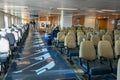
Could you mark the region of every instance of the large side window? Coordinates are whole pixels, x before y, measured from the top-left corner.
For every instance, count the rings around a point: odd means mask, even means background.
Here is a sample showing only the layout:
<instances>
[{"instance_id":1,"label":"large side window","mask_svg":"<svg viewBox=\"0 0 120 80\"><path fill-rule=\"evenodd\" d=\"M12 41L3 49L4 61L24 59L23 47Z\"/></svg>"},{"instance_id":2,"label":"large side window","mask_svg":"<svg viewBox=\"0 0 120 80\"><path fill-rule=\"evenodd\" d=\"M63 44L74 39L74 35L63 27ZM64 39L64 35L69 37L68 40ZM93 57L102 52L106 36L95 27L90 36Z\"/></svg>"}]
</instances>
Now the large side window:
<instances>
[{"instance_id":1,"label":"large side window","mask_svg":"<svg viewBox=\"0 0 120 80\"><path fill-rule=\"evenodd\" d=\"M4 17L5 27L6 28L8 28L8 16L5 15Z\"/></svg>"}]
</instances>

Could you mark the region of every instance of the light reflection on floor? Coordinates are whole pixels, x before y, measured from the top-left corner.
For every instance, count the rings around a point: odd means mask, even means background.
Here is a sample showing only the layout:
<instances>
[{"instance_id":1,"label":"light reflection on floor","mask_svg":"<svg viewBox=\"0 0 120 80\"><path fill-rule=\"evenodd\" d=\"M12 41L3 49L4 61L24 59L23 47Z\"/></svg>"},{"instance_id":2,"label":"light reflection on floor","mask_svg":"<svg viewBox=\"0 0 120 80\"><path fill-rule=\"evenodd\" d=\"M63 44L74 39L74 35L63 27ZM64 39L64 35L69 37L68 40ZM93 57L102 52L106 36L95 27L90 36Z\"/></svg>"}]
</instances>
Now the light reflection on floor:
<instances>
[{"instance_id":1,"label":"light reflection on floor","mask_svg":"<svg viewBox=\"0 0 120 80\"><path fill-rule=\"evenodd\" d=\"M44 42L40 40L42 39L36 39L36 37L40 38L38 36L34 37L33 38L31 34L29 35L28 36L29 39L26 40L24 49L22 53L18 53L21 55L19 55L20 57L14 62L17 63L16 68L15 70L12 66L11 69L6 78L6 80L55 80L61 78L68 78L73 77L77 79L75 80L79 80L78 79L71 69L66 64L64 60L58 55L57 51L52 48L53 47L48 47L43 44L45 43L36 44L38 40L38 42ZM38 35L40 34L35 33L34 35ZM40 46L40 49L36 49L34 48L39 48ZM32 47L29 46L31 43ZM35 42L33 41L30 40L35 40ZM27 54L24 53L27 52ZM32 77L33 76L35 77Z\"/></svg>"}]
</instances>

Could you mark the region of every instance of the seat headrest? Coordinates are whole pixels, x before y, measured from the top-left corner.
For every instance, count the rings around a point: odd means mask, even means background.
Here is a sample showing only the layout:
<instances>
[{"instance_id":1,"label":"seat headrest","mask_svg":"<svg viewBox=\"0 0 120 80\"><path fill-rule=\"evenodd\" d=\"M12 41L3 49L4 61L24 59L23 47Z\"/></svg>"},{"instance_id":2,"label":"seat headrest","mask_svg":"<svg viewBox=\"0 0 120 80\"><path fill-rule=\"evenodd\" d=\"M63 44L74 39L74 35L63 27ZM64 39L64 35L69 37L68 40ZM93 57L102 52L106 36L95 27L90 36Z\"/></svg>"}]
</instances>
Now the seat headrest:
<instances>
[{"instance_id":1,"label":"seat headrest","mask_svg":"<svg viewBox=\"0 0 120 80\"><path fill-rule=\"evenodd\" d=\"M11 33L11 30L9 29L6 30L7 33Z\"/></svg>"},{"instance_id":2,"label":"seat headrest","mask_svg":"<svg viewBox=\"0 0 120 80\"><path fill-rule=\"evenodd\" d=\"M0 33L1 37L5 37L6 36L6 32L2 31Z\"/></svg>"}]
</instances>

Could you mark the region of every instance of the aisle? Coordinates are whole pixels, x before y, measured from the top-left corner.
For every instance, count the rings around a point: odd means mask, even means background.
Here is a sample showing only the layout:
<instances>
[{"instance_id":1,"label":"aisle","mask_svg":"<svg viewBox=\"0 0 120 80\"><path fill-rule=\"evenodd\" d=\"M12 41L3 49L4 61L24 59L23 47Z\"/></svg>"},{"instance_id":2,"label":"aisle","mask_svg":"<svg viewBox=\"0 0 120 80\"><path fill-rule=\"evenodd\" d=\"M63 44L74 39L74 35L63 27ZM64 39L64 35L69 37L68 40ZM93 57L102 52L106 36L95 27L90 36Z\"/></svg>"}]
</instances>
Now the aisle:
<instances>
[{"instance_id":1,"label":"aisle","mask_svg":"<svg viewBox=\"0 0 120 80\"><path fill-rule=\"evenodd\" d=\"M75 74L73 72L62 58L54 48L50 46L49 47L45 45L41 38L39 34L36 30L32 30L32 28L30 28L28 36L25 42L25 44L21 45L21 46L16 56L16 60L13 61L9 71L7 75L5 80L79 80Z\"/></svg>"}]
</instances>

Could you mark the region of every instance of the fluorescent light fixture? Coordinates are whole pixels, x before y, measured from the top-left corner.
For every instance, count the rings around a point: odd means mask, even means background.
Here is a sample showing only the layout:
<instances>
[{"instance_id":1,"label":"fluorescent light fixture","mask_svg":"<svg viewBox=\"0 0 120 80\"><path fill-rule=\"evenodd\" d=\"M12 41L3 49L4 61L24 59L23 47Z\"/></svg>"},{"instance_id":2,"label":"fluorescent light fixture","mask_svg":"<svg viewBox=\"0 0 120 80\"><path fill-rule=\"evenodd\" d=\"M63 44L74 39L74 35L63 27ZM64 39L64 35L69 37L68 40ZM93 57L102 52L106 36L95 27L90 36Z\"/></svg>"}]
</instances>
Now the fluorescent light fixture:
<instances>
[{"instance_id":1,"label":"fluorescent light fixture","mask_svg":"<svg viewBox=\"0 0 120 80\"><path fill-rule=\"evenodd\" d=\"M17 6L9 5L5 5L4 8L8 8L13 9L17 8L24 9L29 7L26 6Z\"/></svg>"},{"instance_id":2,"label":"fluorescent light fixture","mask_svg":"<svg viewBox=\"0 0 120 80\"><path fill-rule=\"evenodd\" d=\"M50 14L62 14L60 13L47 13Z\"/></svg>"},{"instance_id":3,"label":"fluorescent light fixture","mask_svg":"<svg viewBox=\"0 0 120 80\"><path fill-rule=\"evenodd\" d=\"M104 13L104 12L100 10L96 10L96 12L100 13Z\"/></svg>"},{"instance_id":4,"label":"fluorescent light fixture","mask_svg":"<svg viewBox=\"0 0 120 80\"><path fill-rule=\"evenodd\" d=\"M112 15L120 15L117 13L112 13Z\"/></svg>"},{"instance_id":5,"label":"fluorescent light fixture","mask_svg":"<svg viewBox=\"0 0 120 80\"><path fill-rule=\"evenodd\" d=\"M59 10L79 10L76 8L56 8Z\"/></svg>"},{"instance_id":6,"label":"fluorescent light fixture","mask_svg":"<svg viewBox=\"0 0 120 80\"><path fill-rule=\"evenodd\" d=\"M116 12L116 10L104 9L100 10L102 11L111 12Z\"/></svg>"}]
</instances>

